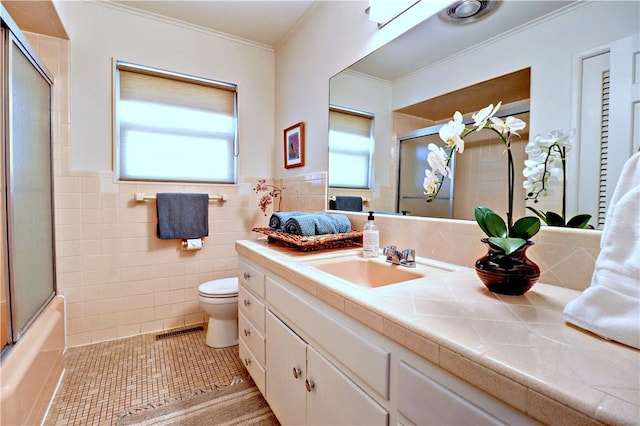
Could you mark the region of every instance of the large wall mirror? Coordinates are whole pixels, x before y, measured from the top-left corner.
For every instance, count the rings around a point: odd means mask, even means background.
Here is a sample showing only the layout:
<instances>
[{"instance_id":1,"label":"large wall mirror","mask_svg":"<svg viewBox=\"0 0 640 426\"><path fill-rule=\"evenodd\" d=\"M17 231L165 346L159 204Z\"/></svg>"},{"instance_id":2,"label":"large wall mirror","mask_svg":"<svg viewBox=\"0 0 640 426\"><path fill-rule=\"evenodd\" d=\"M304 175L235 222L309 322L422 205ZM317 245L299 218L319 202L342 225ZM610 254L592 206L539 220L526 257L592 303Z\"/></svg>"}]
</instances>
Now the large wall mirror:
<instances>
[{"instance_id":1,"label":"large wall mirror","mask_svg":"<svg viewBox=\"0 0 640 426\"><path fill-rule=\"evenodd\" d=\"M364 173L369 173L367 184L333 184L332 170L345 168L334 160L352 149L349 137L336 138L330 122L329 186L330 208L356 211L360 206L353 198L363 199L362 209L385 213L473 220L474 206L485 205L498 211L506 210L506 186L499 181L506 173L506 161L503 156L504 147L487 132L465 142L465 153L456 157L454 181L438 203L425 203L421 189L426 163L426 146L429 142L440 143L437 131L457 110L468 116L491 103L504 102L501 111L509 115L516 115L527 123L526 131L521 133L515 152L519 177L524 167L524 147L530 138L555 130L577 128L574 146L567 156L567 214L591 213L593 227L601 228L608 201L624 162L638 149L640 133L640 19L640 3L624 1L503 1L488 15L471 23L455 24L435 15L330 79L330 108L371 118L369 138L373 154ZM563 192L560 188L535 207L545 210L560 211ZM525 192L520 185L514 214L525 215Z\"/></svg>"}]
</instances>

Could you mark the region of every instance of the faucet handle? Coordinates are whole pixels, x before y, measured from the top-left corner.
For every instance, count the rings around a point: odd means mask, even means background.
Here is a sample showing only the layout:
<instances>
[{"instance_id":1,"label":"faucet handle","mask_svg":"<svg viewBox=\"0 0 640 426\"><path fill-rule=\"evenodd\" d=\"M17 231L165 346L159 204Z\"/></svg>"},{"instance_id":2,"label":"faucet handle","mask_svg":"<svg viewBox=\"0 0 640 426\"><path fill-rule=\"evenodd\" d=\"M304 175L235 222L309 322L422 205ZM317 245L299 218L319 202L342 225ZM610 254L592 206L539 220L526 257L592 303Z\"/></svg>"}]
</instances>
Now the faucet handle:
<instances>
[{"instance_id":1,"label":"faucet handle","mask_svg":"<svg viewBox=\"0 0 640 426\"><path fill-rule=\"evenodd\" d=\"M403 258L407 260L408 261L415 261L415 250L413 249L406 249L402 251Z\"/></svg>"},{"instance_id":2,"label":"faucet handle","mask_svg":"<svg viewBox=\"0 0 640 426\"><path fill-rule=\"evenodd\" d=\"M402 251L402 263L407 266L411 267L415 266L415 250L413 249L406 249Z\"/></svg>"},{"instance_id":3,"label":"faucet handle","mask_svg":"<svg viewBox=\"0 0 640 426\"><path fill-rule=\"evenodd\" d=\"M397 247L394 245L388 245L383 248L383 255L392 255L396 253L397 251Z\"/></svg>"}]
</instances>

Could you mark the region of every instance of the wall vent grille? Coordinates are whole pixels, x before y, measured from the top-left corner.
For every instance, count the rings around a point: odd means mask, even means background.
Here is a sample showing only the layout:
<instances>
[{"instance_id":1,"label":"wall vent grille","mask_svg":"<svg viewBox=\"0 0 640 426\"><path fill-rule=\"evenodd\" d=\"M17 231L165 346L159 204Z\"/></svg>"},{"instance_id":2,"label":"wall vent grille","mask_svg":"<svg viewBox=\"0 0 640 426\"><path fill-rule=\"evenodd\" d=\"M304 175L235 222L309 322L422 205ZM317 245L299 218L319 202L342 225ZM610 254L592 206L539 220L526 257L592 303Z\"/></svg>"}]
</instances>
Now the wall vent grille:
<instances>
[{"instance_id":1,"label":"wall vent grille","mask_svg":"<svg viewBox=\"0 0 640 426\"><path fill-rule=\"evenodd\" d=\"M198 326L196 327L168 332L156 335L156 340L161 340L169 338L187 334L196 332L204 330L204 326Z\"/></svg>"}]
</instances>

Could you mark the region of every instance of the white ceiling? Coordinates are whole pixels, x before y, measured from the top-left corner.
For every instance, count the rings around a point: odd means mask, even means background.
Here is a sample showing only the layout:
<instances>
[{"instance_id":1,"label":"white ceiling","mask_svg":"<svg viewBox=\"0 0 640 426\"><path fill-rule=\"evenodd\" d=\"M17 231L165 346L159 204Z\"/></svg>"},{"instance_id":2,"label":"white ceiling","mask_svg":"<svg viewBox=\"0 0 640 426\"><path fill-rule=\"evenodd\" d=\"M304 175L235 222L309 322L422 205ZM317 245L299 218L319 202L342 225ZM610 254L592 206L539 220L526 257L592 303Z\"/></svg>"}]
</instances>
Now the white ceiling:
<instances>
[{"instance_id":1,"label":"white ceiling","mask_svg":"<svg viewBox=\"0 0 640 426\"><path fill-rule=\"evenodd\" d=\"M473 23L464 25L456 25L445 22L436 14L352 66L352 70L388 81L395 81L409 74L455 54L464 51L484 42L574 3L576 0L519 0L515 1L502 1L491 14ZM500 60L500 55L508 55L510 52L496 52L496 60Z\"/></svg>"},{"instance_id":2,"label":"white ceiling","mask_svg":"<svg viewBox=\"0 0 640 426\"><path fill-rule=\"evenodd\" d=\"M564 7L577 0L520 0L502 2L491 15L473 24L467 25L453 25L445 23L435 15L353 66L353 70L389 81L395 81L408 73L419 69L459 51L465 50L478 43ZM274 48L284 41L315 3L328 0L117 0L106 0L123 6L162 16L184 23L213 30ZM363 14L368 4L368 0L349 0L363 3Z\"/></svg>"},{"instance_id":3,"label":"white ceiling","mask_svg":"<svg viewBox=\"0 0 640 426\"><path fill-rule=\"evenodd\" d=\"M275 48L295 28L298 22L315 2L310 0L285 0L281 1L259 0L114 0L110 2L158 15L189 24L209 29Z\"/></svg>"}]
</instances>

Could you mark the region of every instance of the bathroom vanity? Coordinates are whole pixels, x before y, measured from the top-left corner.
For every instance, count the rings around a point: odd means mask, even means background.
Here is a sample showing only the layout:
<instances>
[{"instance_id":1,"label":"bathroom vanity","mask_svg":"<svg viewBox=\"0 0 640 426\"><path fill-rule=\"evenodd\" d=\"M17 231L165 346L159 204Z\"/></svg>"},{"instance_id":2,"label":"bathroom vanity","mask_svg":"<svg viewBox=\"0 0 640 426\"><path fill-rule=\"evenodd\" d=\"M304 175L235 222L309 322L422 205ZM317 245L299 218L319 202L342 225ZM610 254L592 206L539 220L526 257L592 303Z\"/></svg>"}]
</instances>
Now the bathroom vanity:
<instances>
[{"instance_id":1,"label":"bathroom vanity","mask_svg":"<svg viewBox=\"0 0 640 426\"><path fill-rule=\"evenodd\" d=\"M241 359L282 424L438 424L638 424L639 419L639 386L640 352L603 340L566 325L561 318L562 307L580 293L575 291L538 283L527 295L519 297L498 296L486 291L472 269L419 258L417 268L397 270L401 267L384 263L383 255L376 262L366 283L357 283L355 276L366 276L367 270L354 271L351 266L362 260L358 248L306 253L257 240L237 242L239 282L239 350Z\"/></svg>"}]
</instances>

